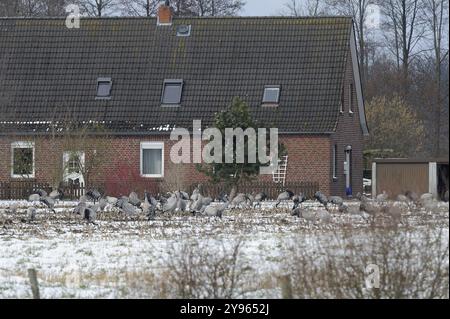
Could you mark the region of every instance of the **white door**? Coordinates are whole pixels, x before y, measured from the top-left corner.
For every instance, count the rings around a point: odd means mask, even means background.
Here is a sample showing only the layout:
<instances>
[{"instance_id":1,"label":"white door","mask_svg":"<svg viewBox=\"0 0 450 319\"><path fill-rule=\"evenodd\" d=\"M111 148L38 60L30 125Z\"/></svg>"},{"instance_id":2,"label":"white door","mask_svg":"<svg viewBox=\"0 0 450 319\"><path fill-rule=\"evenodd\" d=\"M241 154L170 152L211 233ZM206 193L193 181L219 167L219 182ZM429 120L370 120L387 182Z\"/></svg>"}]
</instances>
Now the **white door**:
<instances>
[{"instance_id":1,"label":"white door","mask_svg":"<svg viewBox=\"0 0 450 319\"><path fill-rule=\"evenodd\" d=\"M81 151L68 151L63 153L63 164L64 176L63 178L65 182L68 182L80 184L84 184L84 179L83 174L85 162L85 153Z\"/></svg>"}]
</instances>

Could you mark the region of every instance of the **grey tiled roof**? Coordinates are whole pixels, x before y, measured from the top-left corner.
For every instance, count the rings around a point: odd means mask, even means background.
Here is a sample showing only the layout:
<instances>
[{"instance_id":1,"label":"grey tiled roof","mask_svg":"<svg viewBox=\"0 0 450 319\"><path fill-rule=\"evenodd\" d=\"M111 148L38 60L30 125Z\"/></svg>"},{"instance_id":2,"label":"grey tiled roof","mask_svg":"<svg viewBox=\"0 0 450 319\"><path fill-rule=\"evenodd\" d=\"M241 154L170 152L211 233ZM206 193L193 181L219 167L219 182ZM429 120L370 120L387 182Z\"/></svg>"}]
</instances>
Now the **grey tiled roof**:
<instances>
[{"instance_id":1,"label":"grey tiled roof","mask_svg":"<svg viewBox=\"0 0 450 319\"><path fill-rule=\"evenodd\" d=\"M341 89L349 48L352 20L345 17L326 17L322 18L175 18L173 26L157 26L155 18L82 18L80 29L66 29L64 19L0 19L0 131L14 130L23 132L45 130L49 121L61 121L66 118L76 122L99 122L116 132L147 132L164 125L190 128L194 119L201 119L204 125L211 124L214 114L228 105L234 96L240 96L248 103L257 118L283 132L322 133L334 131L338 117ZM161 94L164 79L184 79L184 85L181 106L177 108L161 108ZM265 85L282 85L279 108L262 108L261 103ZM96 100L96 82L98 77L112 77L112 96L111 100ZM176 37L176 26L182 24L192 25L191 37Z\"/></svg>"}]
</instances>

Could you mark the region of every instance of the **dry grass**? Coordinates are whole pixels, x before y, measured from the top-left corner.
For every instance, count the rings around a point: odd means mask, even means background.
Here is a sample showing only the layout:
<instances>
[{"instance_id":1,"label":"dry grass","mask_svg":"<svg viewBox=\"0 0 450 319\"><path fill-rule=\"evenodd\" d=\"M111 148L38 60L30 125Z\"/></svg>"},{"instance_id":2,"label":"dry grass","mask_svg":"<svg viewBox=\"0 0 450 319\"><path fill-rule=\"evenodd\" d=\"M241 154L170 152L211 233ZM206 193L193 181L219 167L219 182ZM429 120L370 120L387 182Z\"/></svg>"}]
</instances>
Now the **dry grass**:
<instances>
[{"instance_id":1,"label":"dry grass","mask_svg":"<svg viewBox=\"0 0 450 319\"><path fill-rule=\"evenodd\" d=\"M303 251L300 246L293 246L291 251L285 253L285 258L288 262L285 271L291 276L294 294L294 298L445 298L449 298L449 251L448 240L443 240L444 235L448 237L448 229L427 227L419 231L408 232L385 228L377 228L367 233L362 237L347 231L332 234L333 245L327 245L322 242L317 242L317 251L313 254ZM368 265L376 265L379 270L379 288L371 288L366 286L366 280L370 279Z\"/></svg>"},{"instance_id":2,"label":"dry grass","mask_svg":"<svg viewBox=\"0 0 450 319\"><path fill-rule=\"evenodd\" d=\"M242 240L238 239L228 246L222 241L211 241L207 242L191 241L185 243L180 246L170 246L168 257L166 263L167 269L165 278L173 297L178 298L237 298L241 297L245 290L244 277L251 269L246 262L242 260L241 255Z\"/></svg>"}]
</instances>

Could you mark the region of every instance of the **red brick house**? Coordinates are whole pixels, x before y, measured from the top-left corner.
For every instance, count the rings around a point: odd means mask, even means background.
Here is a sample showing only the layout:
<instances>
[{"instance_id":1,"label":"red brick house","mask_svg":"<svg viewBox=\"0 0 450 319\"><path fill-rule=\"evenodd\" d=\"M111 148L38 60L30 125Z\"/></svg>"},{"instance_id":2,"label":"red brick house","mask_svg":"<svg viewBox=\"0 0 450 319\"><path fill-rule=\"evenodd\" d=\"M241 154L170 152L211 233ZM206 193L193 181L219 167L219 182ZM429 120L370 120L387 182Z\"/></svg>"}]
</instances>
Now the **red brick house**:
<instances>
[{"instance_id":1,"label":"red brick house","mask_svg":"<svg viewBox=\"0 0 450 319\"><path fill-rule=\"evenodd\" d=\"M204 128L211 124L215 113L225 108L236 95L246 101L255 117L279 129L280 137L288 152L284 182L301 181L318 182L321 190L328 194L344 195L362 191L363 158L362 151L364 135L368 134L352 19L347 17L295 18L278 17L267 18L171 18L166 12L158 18L83 18L79 29L67 29L64 19L42 19L0 18L0 181L27 179L50 183L55 171L70 165L72 159L65 148L66 125L89 127L89 141L77 154L79 160L86 164L100 151L103 155L101 163L97 165L91 179L97 181L137 179L143 182L159 182L167 178L185 179L190 183L207 180L192 164L174 164L169 161L170 146L169 133L173 127L191 128L193 120L200 119ZM65 179L80 178L73 169L63 174ZM100 149L94 141L107 140ZM26 167L16 167L19 160L26 162ZM263 176L269 180L275 176Z\"/></svg>"}]
</instances>

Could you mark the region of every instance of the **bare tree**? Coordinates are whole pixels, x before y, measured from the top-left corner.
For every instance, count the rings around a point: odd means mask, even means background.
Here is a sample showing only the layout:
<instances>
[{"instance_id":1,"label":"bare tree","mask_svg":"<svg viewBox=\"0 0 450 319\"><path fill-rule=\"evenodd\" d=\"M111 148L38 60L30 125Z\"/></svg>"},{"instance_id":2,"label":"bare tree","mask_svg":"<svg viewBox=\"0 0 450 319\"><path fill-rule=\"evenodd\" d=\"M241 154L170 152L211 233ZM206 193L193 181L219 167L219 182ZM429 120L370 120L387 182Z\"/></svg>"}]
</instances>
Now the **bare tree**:
<instances>
[{"instance_id":1,"label":"bare tree","mask_svg":"<svg viewBox=\"0 0 450 319\"><path fill-rule=\"evenodd\" d=\"M11 0L9 1L1 1L0 4L0 17L8 17L20 15L20 0Z\"/></svg>"},{"instance_id":2,"label":"bare tree","mask_svg":"<svg viewBox=\"0 0 450 319\"><path fill-rule=\"evenodd\" d=\"M349 16L353 18L356 34L358 46L359 60L362 80L364 84L365 82L368 65L368 57L367 59L368 51L368 31L366 25L368 14L368 10L369 6L374 4L374 0L326 0L327 4L339 15Z\"/></svg>"},{"instance_id":3,"label":"bare tree","mask_svg":"<svg viewBox=\"0 0 450 319\"><path fill-rule=\"evenodd\" d=\"M35 17L48 17L63 16L65 13L65 7L71 0L8 0L6 1L0 1L0 16L12 17L12 16Z\"/></svg>"},{"instance_id":4,"label":"bare tree","mask_svg":"<svg viewBox=\"0 0 450 319\"><path fill-rule=\"evenodd\" d=\"M413 57L420 52L415 52L417 45L423 38L425 30L423 26L423 21L420 15L420 0L378 0L382 11L386 19L384 26L387 35L387 39L386 47L394 54L396 61L398 70L402 72L403 95L406 96L409 88L409 68Z\"/></svg>"},{"instance_id":5,"label":"bare tree","mask_svg":"<svg viewBox=\"0 0 450 319\"><path fill-rule=\"evenodd\" d=\"M448 23L448 0L423 0L423 10L426 27L431 35L431 39L433 47L434 73L435 91L434 93L435 97L433 105L433 116L435 128L434 133L434 156L440 156L441 125L442 119L441 121L443 99L442 92L442 75L443 63L448 55L448 48L443 48L443 36L444 28Z\"/></svg>"},{"instance_id":6,"label":"bare tree","mask_svg":"<svg viewBox=\"0 0 450 319\"><path fill-rule=\"evenodd\" d=\"M44 5L44 10L43 14L50 17L65 16L66 12L65 11L65 6L69 4L70 0L42 0Z\"/></svg>"},{"instance_id":7,"label":"bare tree","mask_svg":"<svg viewBox=\"0 0 450 319\"><path fill-rule=\"evenodd\" d=\"M153 16L156 14L160 1L158 0L120 0L120 4L122 8L122 12L127 15L136 16Z\"/></svg>"},{"instance_id":8,"label":"bare tree","mask_svg":"<svg viewBox=\"0 0 450 319\"><path fill-rule=\"evenodd\" d=\"M302 16L318 16L326 14L327 11L324 5L324 0L291 0L284 4L285 10L282 14L286 14L288 15L297 17Z\"/></svg>"},{"instance_id":9,"label":"bare tree","mask_svg":"<svg viewBox=\"0 0 450 319\"><path fill-rule=\"evenodd\" d=\"M21 1L20 2L20 6L22 14L23 15L29 17L37 16L41 15L44 11L44 6L45 8L43 1L37 0L23 0Z\"/></svg>"},{"instance_id":10,"label":"bare tree","mask_svg":"<svg viewBox=\"0 0 450 319\"><path fill-rule=\"evenodd\" d=\"M75 3L79 5L82 13L86 15L91 16L101 17L108 14L112 12L118 8L118 0L75 0Z\"/></svg>"},{"instance_id":11,"label":"bare tree","mask_svg":"<svg viewBox=\"0 0 450 319\"><path fill-rule=\"evenodd\" d=\"M175 0L171 1L171 5L174 10L175 14L179 16L201 16L199 17L208 16L236 16L246 3L242 0Z\"/></svg>"}]
</instances>

